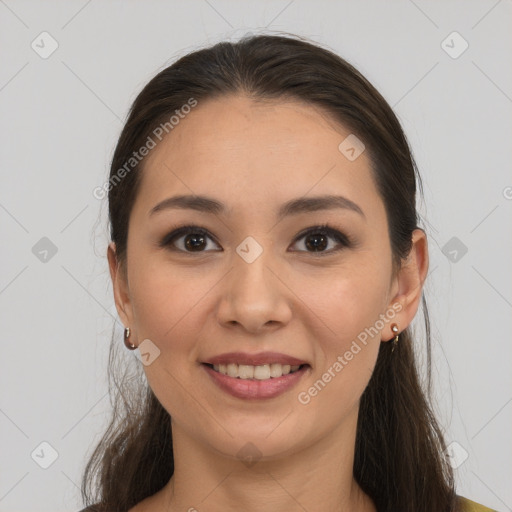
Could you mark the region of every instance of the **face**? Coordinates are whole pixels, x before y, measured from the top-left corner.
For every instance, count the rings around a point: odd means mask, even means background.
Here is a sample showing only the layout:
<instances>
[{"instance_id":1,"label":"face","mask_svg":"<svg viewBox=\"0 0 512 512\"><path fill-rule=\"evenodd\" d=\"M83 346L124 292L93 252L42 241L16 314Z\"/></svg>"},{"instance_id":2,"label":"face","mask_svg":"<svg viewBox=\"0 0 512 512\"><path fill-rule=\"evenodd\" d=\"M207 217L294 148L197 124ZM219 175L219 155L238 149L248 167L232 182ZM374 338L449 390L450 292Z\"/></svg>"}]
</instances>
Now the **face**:
<instances>
[{"instance_id":1,"label":"face","mask_svg":"<svg viewBox=\"0 0 512 512\"><path fill-rule=\"evenodd\" d=\"M127 250L127 270L123 300L117 310L132 332L130 340L140 346L144 339L150 355L144 368L150 387L173 419L173 426L215 451L234 457L253 443L260 457L270 458L297 452L322 439L341 435L354 428L360 398L374 369L381 340L391 339L390 324L398 319L396 295L399 287L392 273L392 259L385 208L372 177L369 160L365 152L351 162L337 147L351 133L310 105L294 102L258 102L239 96L202 102L151 152L145 164L141 186L130 217ZM168 198L188 195L205 196L221 204L206 211L204 201L194 208L168 204L152 210ZM310 201L326 195L343 197L335 203ZM294 371L286 375L286 362ZM193 226L188 233L181 230L185 226Z\"/></svg>"}]
</instances>

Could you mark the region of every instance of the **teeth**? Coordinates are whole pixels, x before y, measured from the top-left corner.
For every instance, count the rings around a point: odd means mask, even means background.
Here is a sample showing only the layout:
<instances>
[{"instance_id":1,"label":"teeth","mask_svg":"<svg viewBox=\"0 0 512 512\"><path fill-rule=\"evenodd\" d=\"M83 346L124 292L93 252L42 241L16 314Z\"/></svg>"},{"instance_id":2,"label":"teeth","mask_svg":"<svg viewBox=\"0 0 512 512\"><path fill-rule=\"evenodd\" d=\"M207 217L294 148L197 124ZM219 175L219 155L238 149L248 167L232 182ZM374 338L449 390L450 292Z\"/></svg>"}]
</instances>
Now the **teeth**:
<instances>
[{"instance_id":1,"label":"teeth","mask_svg":"<svg viewBox=\"0 0 512 512\"><path fill-rule=\"evenodd\" d=\"M296 371L299 369L300 365L296 365L292 366L275 363L256 366L250 365L240 365L231 363L227 364L213 365L213 369L218 372L231 377L243 379L247 379L266 380L266 379L280 377Z\"/></svg>"},{"instance_id":2,"label":"teeth","mask_svg":"<svg viewBox=\"0 0 512 512\"><path fill-rule=\"evenodd\" d=\"M254 367L254 378L260 380L270 379L271 375L270 366L268 365L261 365L263 366L258 366Z\"/></svg>"},{"instance_id":3,"label":"teeth","mask_svg":"<svg viewBox=\"0 0 512 512\"><path fill-rule=\"evenodd\" d=\"M255 367L254 366L244 365L238 365L238 377L242 379L250 379L254 378L254 371Z\"/></svg>"},{"instance_id":4,"label":"teeth","mask_svg":"<svg viewBox=\"0 0 512 512\"><path fill-rule=\"evenodd\" d=\"M229 375L231 377L237 377L238 375L238 365L236 364L228 364L227 367L227 375Z\"/></svg>"}]
</instances>

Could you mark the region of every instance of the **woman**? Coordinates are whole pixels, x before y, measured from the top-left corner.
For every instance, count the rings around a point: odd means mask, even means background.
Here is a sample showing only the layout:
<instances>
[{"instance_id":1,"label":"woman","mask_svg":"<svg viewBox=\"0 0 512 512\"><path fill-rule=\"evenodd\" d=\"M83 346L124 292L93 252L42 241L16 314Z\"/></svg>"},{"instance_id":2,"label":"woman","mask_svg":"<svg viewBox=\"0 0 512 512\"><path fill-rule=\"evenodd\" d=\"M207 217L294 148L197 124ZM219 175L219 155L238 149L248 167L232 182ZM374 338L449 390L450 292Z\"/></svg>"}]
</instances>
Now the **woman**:
<instances>
[{"instance_id":1,"label":"woman","mask_svg":"<svg viewBox=\"0 0 512 512\"><path fill-rule=\"evenodd\" d=\"M446 512L491 510L456 495L443 435L419 382L414 354L423 342L412 335L410 326L422 300L425 318L427 350L430 356L428 313L422 292L428 269L427 238L417 221L416 188L419 177L404 134L388 103L360 73L337 55L297 37L255 36L233 43L222 43L187 55L154 77L136 98L114 153L109 182L100 190L108 194L112 241L107 252L117 310L125 328L125 345L138 351L145 377L131 390L126 379L118 388L112 422L85 469L82 491L87 510L135 512L191 510L409 512Z\"/></svg>"}]
</instances>

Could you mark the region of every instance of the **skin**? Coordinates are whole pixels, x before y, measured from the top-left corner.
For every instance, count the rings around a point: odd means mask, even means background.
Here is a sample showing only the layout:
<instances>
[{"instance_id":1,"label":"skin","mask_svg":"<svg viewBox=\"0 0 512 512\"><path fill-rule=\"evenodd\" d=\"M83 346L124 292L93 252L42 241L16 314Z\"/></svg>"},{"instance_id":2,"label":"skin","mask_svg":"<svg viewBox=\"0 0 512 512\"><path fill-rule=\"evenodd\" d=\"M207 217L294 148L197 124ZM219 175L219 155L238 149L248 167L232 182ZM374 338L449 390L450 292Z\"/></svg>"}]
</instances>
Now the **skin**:
<instances>
[{"instance_id":1,"label":"skin","mask_svg":"<svg viewBox=\"0 0 512 512\"><path fill-rule=\"evenodd\" d=\"M143 180L130 217L126 267L119 266L113 242L107 251L117 310L135 345L148 338L160 349L160 356L144 368L150 387L172 418L175 474L160 492L141 502L129 512L165 510L332 511L376 512L374 504L355 482L352 472L359 401L375 366L380 342L394 339L391 322L404 331L417 312L428 267L427 241L423 230L414 230L412 251L399 272L394 275L385 208L374 182L366 152L351 162L337 148L350 132L313 106L293 101L256 101L240 95L201 102L148 156L143 173ZM296 387L275 398L255 401L232 397L216 387L199 363L212 356L231 351L259 352L268 350L298 357L312 366ZM396 304L402 308L306 406L296 399L299 392L308 390L364 330ZM365 216L347 209L322 210L276 219L276 210L287 200L326 194L343 195L359 205ZM215 198L229 207L226 216L188 210L171 209L149 216L149 212L158 202L177 194L198 194ZM308 236L295 240L300 231L325 222L356 240L354 247L344 247L329 236L324 257L307 246ZM157 245L174 227L188 224L204 227L212 235L202 252L186 251L186 235L174 241L175 251ZM261 245L263 253L250 265L236 253L236 247L249 235ZM257 447L261 457L249 468L236 455L249 441Z\"/></svg>"}]
</instances>

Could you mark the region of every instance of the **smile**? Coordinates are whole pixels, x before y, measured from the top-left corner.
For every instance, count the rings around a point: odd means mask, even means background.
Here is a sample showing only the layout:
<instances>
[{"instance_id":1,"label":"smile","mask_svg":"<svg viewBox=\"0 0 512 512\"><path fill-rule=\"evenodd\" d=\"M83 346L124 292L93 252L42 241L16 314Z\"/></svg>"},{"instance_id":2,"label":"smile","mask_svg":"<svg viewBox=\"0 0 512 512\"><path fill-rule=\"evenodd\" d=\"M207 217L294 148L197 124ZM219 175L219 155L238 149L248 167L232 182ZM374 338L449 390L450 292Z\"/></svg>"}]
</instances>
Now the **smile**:
<instances>
[{"instance_id":1,"label":"smile","mask_svg":"<svg viewBox=\"0 0 512 512\"><path fill-rule=\"evenodd\" d=\"M303 377L311 372L311 367L307 364L293 366L277 363L258 365L240 365L233 363L216 365L205 363L200 365L205 371L218 389L229 395L241 399L268 399L276 397L295 387Z\"/></svg>"},{"instance_id":2,"label":"smile","mask_svg":"<svg viewBox=\"0 0 512 512\"><path fill-rule=\"evenodd\" d=\"M297 371L304 365L293 365L275 363L260 365L250 365L231 363L230 364L208 365L215 371L233 378L246 379L264 380L281 377Z\"/></svg>"}]
</instances>

